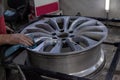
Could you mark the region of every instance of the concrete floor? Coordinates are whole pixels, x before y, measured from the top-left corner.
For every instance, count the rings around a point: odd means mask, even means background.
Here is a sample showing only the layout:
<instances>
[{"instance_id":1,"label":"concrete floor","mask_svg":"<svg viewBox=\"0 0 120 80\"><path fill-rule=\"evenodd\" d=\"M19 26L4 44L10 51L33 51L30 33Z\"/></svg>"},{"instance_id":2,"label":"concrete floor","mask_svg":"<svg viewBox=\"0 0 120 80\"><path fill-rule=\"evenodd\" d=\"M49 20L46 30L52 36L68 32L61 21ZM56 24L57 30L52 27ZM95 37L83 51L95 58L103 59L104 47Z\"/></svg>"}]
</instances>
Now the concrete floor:
<instances>
[{"instance_id":1,"label":"concrete floor","mask_svg":"<svg viewBox=\"0 0 120 80\"><path fill-rule=\"evenodd\" d=\"M106 64L103 70L102 71L94 80L105 80L105 76L110 65L112 58L113 58L113 54L115 53L116 48L112 46L108 45L102 45L103 48L106 56ZM107 39L106 40L106 41L113 42L120 42L120 28L113 28L109 27L108 30L109 28L109 34ZM23 52L19 57L15 59L15 62L20 64L24 64L25 59L26 55L26 52ZM117 67L113 80L120 80L120 62L119 60L119 65Z\"/></svg>"}]
</instances>

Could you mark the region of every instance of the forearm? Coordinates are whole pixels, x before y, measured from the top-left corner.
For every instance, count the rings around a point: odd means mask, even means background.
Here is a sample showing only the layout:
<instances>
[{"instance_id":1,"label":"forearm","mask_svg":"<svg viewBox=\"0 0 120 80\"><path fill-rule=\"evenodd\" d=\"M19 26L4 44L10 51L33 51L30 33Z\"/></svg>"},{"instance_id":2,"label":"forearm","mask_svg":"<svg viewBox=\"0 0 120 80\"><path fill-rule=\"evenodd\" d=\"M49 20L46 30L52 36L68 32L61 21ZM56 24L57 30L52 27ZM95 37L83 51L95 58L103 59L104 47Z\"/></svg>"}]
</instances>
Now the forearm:
<instances>
[{"instance_id":1,"label":"forearm","mask_svg":"<svg viewBox=\"0 0 120 80\"><path fill-rule=\"evenodd\" d=\"M33 41L28 37L22 34L2 34L4 35L0 35L0 45L10 44L10 45L23 44L21 45L32 46L33 45Z\"/></svg>"},{"instance_id":2,"label":"forearm","mask_svg":"<svg viewBox=\"0 0 120 80\"><path fill-rule=\"evenodd\" d=\"M9 39L9 34L0 34L0 45L8 44L10 42L8 42L10 38Z\"/></svg>"}]
</instances>

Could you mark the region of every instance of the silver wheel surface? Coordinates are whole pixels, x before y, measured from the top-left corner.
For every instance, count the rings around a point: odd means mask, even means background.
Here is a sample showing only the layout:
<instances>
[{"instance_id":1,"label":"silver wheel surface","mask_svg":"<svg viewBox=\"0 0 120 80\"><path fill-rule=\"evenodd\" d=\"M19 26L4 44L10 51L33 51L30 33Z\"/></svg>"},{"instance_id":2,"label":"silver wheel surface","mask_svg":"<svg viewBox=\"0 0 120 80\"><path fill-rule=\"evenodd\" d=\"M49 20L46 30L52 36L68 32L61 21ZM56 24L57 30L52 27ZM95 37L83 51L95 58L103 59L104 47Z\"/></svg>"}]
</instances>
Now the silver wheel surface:
<instances>
[{"instance_id":1,"label":"silver wheel surface","mask_svg":"<svg viewBox=\"0 0 120 80\"><path fill-rule=\"evenodd\" d=\"M21 33L28 35L33 37L35 42L37 45L37 46L31 49L32 48L28 48L29 58L32 65L45 69L55 71L73 75L80 76L86 76L91 74L99 70L105 61L104 57L104 53L101 47L101 43L106 39L107 35L108 32L106 27L100 22L96 20L90 18L73 16L65 16L61 17L45 18L44 20L40 20L33 23L27 26Z\"/></svg>"},{"instance_id":2,"label":"silver wheel surface","mask_svg":"<svg viewBox=\"0 0 120 80\"><path fill-rule=\"evenodd\" d=\"M85 51L98 45L99 44L106 38L107 34L107 30L105 26L103 24L96 20L88 18L82 17L70 17L64 16L66 17L61 17L51 18L46 20L35 22L37 23L32 24L28 27L21 33L23 33L30 36L33 36L36 43L39 43L37 47L33 49L29 49L32 51L50 54L66 54L70 52L78 51L80 52Z\"/></svg>"}]
</instances>

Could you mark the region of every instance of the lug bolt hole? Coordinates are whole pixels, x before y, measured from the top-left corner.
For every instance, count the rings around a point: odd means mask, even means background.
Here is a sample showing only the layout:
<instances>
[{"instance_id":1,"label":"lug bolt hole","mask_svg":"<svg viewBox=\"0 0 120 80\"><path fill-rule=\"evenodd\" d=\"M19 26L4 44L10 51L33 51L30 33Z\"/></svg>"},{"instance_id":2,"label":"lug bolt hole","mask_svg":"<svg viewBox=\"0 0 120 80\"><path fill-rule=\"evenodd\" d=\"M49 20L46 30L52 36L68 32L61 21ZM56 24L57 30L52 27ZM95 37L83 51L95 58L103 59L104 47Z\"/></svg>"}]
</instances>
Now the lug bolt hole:
<instances>
[{"instance_id":1,"label":"lug bolt hole","mask_svg":"<svg viewBox=\"0 0 120 80\"><path fill-rule=\"evenodd\" d=\"M70 35L70 37L74 37L74 35Z\"/></svg>"},{"instance_id":2,"label":"lug bolt hole","mask_svg":"<svg viewBox=\"0 0 120 80\"><path fill-rule=\"evenodd\" d=\"M69 33L73 33L73 31L69 31Z\"/></svg>"},{"instance_id":3,"label":"lug bolt hole","mask_svg":"<svg viewBox=\"0 0 120 80\"><path fill-rule=\"evenodd\" d=\"M57 39L57 37L52 37L53 39Z\"/></svg>"},{"instance_id":4,"label":"lug bolt hole","mask_svg":"<svg viewBox=\"0 0 120 80\"><path fill-rule=\"evenodd\" d=\"M56 33L52 33L52 35L56 35Z\"/></svg>"},{"instance_id":5,"label":"lug bolt hole","mask_svg":"<svg viewBox=\"0 0 120 80\"><path fill-rule=\"evenodd\" d=\"M67 39L62 39L62 41L65 41Z\"/></svg>"}]
</instances>

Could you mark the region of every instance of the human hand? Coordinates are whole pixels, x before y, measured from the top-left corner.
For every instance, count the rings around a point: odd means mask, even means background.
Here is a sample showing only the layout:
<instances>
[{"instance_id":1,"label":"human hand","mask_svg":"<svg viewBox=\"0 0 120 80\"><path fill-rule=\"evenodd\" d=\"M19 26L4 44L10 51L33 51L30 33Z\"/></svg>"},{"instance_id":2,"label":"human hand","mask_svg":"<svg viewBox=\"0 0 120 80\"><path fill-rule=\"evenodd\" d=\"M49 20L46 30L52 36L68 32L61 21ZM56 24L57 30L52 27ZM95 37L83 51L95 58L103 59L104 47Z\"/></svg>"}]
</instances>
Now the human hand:
<instances>
[{"instance_id":1,"label":"human hand","mask_svg":"<svg viewBox=\"0 0 120 80\"><path fill-rule=\"evenodd\" d=\"M6 38L6 40L7 44L11 44L12 45L17 44L21 44L27 46L32 46L33 44L33 43L32 39L31 39L23 34L8 34Z\"/></svg>"}]
</instances>

